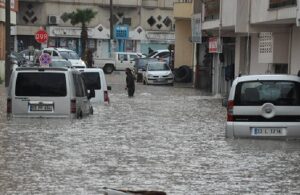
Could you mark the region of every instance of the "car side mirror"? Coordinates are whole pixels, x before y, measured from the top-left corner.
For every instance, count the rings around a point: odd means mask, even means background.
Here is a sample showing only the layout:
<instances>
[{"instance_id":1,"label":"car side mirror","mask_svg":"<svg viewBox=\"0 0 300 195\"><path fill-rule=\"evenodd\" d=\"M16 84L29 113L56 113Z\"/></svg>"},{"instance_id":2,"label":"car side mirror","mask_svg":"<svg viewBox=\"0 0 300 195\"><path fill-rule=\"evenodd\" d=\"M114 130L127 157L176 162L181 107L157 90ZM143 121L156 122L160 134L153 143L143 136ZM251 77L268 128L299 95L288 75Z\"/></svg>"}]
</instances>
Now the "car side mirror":
<instances>
[{"instance_id":1,"label":"car side mirror","mask_svg":"<svg viewBox=\"0 0 300 195\"><path fill-rule=\"evenodd\" d=\"M107 90L111 90L111 86L107 86Z\"/></svg>"},{"instance_id":2,"label":"car side mirror","mask_svg":"<svg viewBox=\"0 0 300 195\"><path fill-rule=\"evenodd\" d=\"M90 89L88 93L88 99L90 99L94 97L95 97L95 90L94 89Z\"/></svg>"}]
</instances>

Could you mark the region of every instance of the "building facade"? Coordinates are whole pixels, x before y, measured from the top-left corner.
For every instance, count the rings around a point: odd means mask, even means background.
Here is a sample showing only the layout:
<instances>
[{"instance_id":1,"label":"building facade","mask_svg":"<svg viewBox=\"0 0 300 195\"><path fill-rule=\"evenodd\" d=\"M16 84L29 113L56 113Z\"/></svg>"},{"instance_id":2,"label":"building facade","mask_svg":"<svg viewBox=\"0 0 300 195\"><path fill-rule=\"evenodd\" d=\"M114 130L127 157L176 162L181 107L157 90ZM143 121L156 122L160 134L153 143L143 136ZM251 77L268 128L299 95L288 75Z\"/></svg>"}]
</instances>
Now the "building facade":
<instances>
[{"instance_id":1,"label":"building facade","mask_svg":"<svg viewBox=\"0 0 300 195\"><path fill-rule=\"evenodd\" d=\"M5 48L6 43L6 39L5 34L6 36L5 25L6 27L5 20L5 2L4 0L0 0L0 81L3 81L5 77L5 60L6 46ZM10 14L11 22L10 20L11 25L16 25L16 14L18 11L18 0L11 0L11 6L10 4L11 10ZM14 28L12 26L11 30L11 34L15 33L13 31Z\"/></svg>"},{"instance_id":2,"label":"building facade","mask_svg":"<svg viewBox=\"0 0 300 195\"><path fill-rule=\"evenodd\" d=\"M114 51L131 51L147 53L149 48L154 49L164 49L175 41L173 11L173 4L176 0L113 0L113 7L112 18L114 29L125 28L128 34L124 39L116 39L112 42L110 39L110 0L72 0L47 0L43 1L27 0L20 0L20 11L17 17L17 21L15 45L15 50L19 51L28 48L28 46L34 46L35 48L48 47L64 47L72 49L80 54L81 43L80 38L81 29L79 25L74 26L68 21L64 22L63 17L63 13L70 13L79 9L89 8L97 12L96 16L88 25L88 47L94 50L94 57L99 58L104 58L109 57L111 42ZM41 45L34 41L34 33L42 26L47 30L49 37L47 44Z\"/></svg>"},{"instance_id":3,"label":"building facade","mask_svg":"<svg viewBox=\"0 0 300 195\"><path fill-rule=\"evenodd\" d=\"M186 19L192 21L193 17L201 12L201 23L202 43L193 42L193 54L185 53L193 58L194 69L194 82L195 86L201 89L206 90L214 94L218 94L224 96L228 95L233 79L239 75L252 74L267 74L271 73L278 74L297 74L300 68L299 60L300 56L298 55L300 42L300 20L299 1L295 0L205 0L189 2L193 7L193 16ZM191 32L185 31L185 36L191 36ZM180 12L181 9L174 11Z\"/></svg>"}]
</instances>

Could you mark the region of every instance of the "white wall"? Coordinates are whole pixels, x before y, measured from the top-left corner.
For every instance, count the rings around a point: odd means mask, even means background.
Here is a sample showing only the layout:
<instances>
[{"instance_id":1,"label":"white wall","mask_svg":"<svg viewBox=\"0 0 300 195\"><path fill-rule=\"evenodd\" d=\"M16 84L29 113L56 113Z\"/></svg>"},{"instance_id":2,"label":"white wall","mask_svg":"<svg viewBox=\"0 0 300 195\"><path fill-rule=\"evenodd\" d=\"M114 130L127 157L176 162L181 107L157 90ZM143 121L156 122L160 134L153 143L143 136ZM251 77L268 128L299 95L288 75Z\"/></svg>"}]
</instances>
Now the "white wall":
<instances>
[{"instance_id":1,"label":"white wall","mask_svg":"<svg viewBox=\"0 0 300 195\"><path fill-rule=\"evenodd\" d=\"M252 0L251 3L251 23L259 23L264 22L281 20L290 19L295 19L296 17L296 5L295 7L291 7L276 9L269 10L269 0Z\"/></svg>"},{"instance_id":2,"label":"white wall","mask_svg":"<svg viewBox=\"0 0 300 195\"><path fill-rule=\"evenodd\" d=\"M297 74L300 69L300 57L299 53L300 49L300 28L298 27L294 27L293 29L292 36L291 57L291 64L290 66L291 70L291 74Z\"/></svg>"},{"instance_id":3,"label":"white wall","mask_svg":"<svg viewBox=\"0 0 300 195\"><path fill-rule=\"evenodd\" d=\"M271 68L271 64L269 67L268 64L266 64L258 63L258 43L259 41L258 36L257 34L253 34L251 37L251 49L250 66L250 74L265 74L268 70L268 68Z\"/></svg>"},{"instance_id":4,"label":"white wall","mask_svg":"<svg viewBox=\"0 0 300 195\"><path fill-rule=\"evenodd\" d=\"M222 26L225 27L233 27L235 24L236 18L237 0L222 0Z\"/></svg>"}]
</instances>

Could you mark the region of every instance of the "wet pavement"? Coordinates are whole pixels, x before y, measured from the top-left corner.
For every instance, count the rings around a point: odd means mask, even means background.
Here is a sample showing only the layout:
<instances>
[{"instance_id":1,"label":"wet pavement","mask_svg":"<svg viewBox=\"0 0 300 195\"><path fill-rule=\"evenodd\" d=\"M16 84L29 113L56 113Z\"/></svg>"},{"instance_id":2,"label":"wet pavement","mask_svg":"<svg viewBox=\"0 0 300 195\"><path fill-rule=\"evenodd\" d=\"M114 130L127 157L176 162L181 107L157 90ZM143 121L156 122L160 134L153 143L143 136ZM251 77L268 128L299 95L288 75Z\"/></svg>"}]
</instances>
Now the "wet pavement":
<instances>
[{"instance_id":1,"label":"wet pavement","mask_svg":"<svg viewBox=\"0 0 300 195\"><path fill-rule=\"evenodd\" d=\"M60 195L71 194L80 195L84 194L93 195L100 194L103 187L137 190L143 189L164 191L169 195L230 194L300 194L300 141L284 141L237 139L233 140L224 138L224 132L226 117L226 110L221 105L221 100L191 88L177 85L173 87L167 86L145 86L137 83L135 98L127 98L124 81L126 75L118 72L107 76L108 84L113 87L110 93L111 105L95 105L94 115L80 120L34 119L19 119L7 120L5 115L6 103L3 85L0 89L0 194L51 194Z\"/></svg>"}]
</instances>

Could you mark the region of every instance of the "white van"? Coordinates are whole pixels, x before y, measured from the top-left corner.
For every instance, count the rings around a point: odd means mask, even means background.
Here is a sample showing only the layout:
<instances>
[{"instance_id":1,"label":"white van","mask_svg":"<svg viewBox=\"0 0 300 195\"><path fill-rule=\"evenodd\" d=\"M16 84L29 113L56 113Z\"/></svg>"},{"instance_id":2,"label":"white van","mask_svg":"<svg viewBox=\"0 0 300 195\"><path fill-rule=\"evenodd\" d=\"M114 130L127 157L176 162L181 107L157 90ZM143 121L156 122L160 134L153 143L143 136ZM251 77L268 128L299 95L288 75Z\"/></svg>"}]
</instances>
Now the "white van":
<instances>
[{"instance_id":1,"label":"white van","mask_svg":"<svg viewBox=\"0 0 300 195\"><path fill-rule=\"evenodd\" d=\"M293 75L250 75L246 76L237 77L234 81L231 88L228 100L226 132L225 133L226 137L235 138L273 138L280 139L295 138L300 139L300 77Z\"/></svg>"},{"instance_id":2,"label":"white van","mask_svg":"<svg viewBox=\"0 0 300 195\"><path fill-rule=\"evenodd\" d=\"M107 86L106 79L103 70L99 68L86 68L84 69L80 69L80 71L83 76L84 81L86 86L88 90L94 90L95 92L95 97L91 98L90 100L91 102L100 103L105 103L109 104L110 101L108 93L108 90L112 90L110 86Z\"/></svg>"},{"instance_id":3,"label":"white van","mask_svg":"<svg viewBox=\"0 0 300 195\"><path fill-rule=\"evenodd\" d=\"M84 61L82 60L81 59L75 51L69 49L61 48L44 48L42 51L42 53L48 53L54 60L57 59L64 59L70 61L72 65L72 67L79 68L86 68L86 65Z\"/></svg>"},{"instance_id":4,"label":"white van","mask_svg":"<svg viewBox=\"0 0 300 195\"><path fill-rule=\"evenodd\" d=\"M8 92L7 103L7 113L9 117L52 117L75 118L80 118L87 115L92 114L93 110L89 100L93 95L93 93L88 94L80 72L75 69L61 68L16 68L12 73Z\"/></svg>"}]
</instances>

